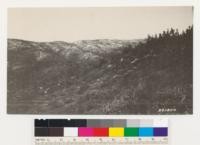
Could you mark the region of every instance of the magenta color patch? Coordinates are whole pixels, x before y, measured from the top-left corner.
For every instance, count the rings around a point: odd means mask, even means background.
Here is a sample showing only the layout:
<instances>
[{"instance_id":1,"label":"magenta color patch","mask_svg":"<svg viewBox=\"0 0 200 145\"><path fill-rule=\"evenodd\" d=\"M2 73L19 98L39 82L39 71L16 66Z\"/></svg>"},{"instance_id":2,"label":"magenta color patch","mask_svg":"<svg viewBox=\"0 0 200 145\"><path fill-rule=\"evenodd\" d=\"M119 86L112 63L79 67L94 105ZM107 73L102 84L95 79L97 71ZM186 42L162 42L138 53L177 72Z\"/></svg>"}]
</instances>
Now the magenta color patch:
<instances>
[{"instance_id":1,"label":"magenta color patch","mask_svg":"<svg viewBox=\"0 0 200 145\"><path fill-rule=\"evenodd\" d=\"M91 136L93 136L94 132L93 134L93 128L81 127L79 128L78 129L78 136L86 137Z\"/></svg>"}]
</instances>

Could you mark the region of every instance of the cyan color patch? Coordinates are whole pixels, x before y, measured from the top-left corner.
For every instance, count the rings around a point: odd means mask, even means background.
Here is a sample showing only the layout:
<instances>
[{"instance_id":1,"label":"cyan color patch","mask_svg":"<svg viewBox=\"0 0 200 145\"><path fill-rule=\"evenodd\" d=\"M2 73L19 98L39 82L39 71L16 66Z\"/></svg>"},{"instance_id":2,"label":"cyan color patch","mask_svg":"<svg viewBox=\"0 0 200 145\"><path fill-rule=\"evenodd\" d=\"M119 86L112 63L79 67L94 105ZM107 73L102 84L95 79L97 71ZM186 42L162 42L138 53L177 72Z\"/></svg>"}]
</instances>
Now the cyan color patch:
<instances>
[{"instance_id":1,"label":"cyan color patch","mask_svg":"<svg viewBox=\"0 0 200 145\"><path fill-rule=\"evenodd\" d=\"M139 136L144 137L153 137L153 128L149 127L142 127L144 128L139 128Z\"/></svg>"}]
</instances>

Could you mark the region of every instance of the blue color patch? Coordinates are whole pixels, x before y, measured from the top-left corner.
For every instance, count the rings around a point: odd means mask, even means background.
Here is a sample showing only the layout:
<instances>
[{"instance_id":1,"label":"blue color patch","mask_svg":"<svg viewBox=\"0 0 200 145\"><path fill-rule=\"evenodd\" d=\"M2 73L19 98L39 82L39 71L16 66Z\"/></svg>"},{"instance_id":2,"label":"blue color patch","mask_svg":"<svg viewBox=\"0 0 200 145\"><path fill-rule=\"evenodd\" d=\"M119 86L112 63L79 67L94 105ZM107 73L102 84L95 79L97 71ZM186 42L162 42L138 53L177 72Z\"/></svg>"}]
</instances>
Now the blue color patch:
<instances>
[{"instance_id":1,"label":"blue color patch","mask_svg":"<svg viewBox=\"0 0 200 145\"><path fill-rule=\"evenodd\" d=\"M149 127L145 127L143 128L139 128L139 136L144 137L153 137L153 128Z\"/></svg>"}]
</instances>

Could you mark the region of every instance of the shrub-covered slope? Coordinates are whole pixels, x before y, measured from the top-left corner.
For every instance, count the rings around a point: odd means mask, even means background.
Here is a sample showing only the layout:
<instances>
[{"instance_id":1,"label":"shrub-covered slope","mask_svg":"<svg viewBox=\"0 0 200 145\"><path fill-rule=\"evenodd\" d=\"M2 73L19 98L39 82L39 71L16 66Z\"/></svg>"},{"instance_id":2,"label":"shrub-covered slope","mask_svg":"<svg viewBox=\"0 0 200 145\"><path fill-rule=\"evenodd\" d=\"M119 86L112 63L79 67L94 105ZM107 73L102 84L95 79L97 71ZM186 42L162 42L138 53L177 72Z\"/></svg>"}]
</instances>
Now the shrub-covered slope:
<instances>
[{"instance_id":1,"label":"shrub-covered slope","mask_svg":"<svg viewBox=\"0 0 200 145\"><path fill-rule=\"evenodd\" d=\"M185 114L192 113L192 46L192 27L181 33L172 29L155 36L149 36L145 41L137 40L130 41L116 40L86 40L73 43L61 42L35 42L12 39L8 39L8 113L55 114L175 114L180 113Z\"/></svg>"}]
</instances>

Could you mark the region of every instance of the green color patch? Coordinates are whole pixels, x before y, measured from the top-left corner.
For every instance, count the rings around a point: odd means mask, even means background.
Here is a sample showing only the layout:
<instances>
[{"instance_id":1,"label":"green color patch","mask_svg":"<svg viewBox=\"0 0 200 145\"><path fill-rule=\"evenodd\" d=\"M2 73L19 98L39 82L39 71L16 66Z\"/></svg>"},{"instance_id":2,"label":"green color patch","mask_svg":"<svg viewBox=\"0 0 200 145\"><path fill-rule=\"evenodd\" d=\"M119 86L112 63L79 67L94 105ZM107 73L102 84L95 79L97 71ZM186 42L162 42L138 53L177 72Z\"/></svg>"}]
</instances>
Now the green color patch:
<instances>
[{"instance_id":1,"label":"green color patch","mask_svg":"<svg viewBox=\"0 0 200 145\"><path fill-rule=\"evenodd\" d=\"M126 137L135 136L139 136L139 128L124 128L124 136Z\"/></svg>"}]
</instances>

